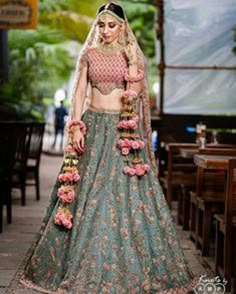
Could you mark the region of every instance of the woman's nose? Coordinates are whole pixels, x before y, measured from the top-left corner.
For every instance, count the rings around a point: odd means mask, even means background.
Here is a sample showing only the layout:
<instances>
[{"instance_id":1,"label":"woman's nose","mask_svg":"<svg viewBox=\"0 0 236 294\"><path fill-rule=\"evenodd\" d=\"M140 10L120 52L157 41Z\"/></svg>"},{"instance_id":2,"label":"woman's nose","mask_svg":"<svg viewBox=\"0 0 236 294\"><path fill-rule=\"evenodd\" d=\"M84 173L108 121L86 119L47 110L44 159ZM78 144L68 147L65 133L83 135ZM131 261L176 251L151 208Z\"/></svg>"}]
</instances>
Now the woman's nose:
<instances>
[{"instance_id":1,"label":"woman's nose","mask_svg":"<svg viewBox=\"0 0 236 294\"><path fill-rule=\"evenodd\" d=\"M107 33L108 31L108 27L106 25L104 28L104 33Z\"/></svg>"}]
</instances>

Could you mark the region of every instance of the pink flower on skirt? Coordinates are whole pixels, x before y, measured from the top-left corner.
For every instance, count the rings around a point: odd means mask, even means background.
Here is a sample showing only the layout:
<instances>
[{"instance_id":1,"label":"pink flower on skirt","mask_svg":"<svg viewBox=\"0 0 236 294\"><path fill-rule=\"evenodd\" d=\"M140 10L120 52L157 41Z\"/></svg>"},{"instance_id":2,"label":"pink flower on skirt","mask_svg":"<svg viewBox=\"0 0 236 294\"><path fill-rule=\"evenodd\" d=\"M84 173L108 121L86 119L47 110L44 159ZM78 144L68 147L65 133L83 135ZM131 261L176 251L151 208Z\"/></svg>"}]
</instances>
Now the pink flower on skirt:
<instances>
[{"instance_id":1,"label":"pink flower on skirt","mask_svg":"<svg viewBox=\"0 0 236 294\"><path fill-rule=\"evenodd\" d=\"M60 198L63 203L72 203L75 197L75 193L73 188L70 186L62 186L58 189L57 194L57 196Z\"/></svg>"},{"instance_id":2,"label":"pink flower on skirt","mask_svg":"<svg viewBox=\"0 0 236 294\"><path fill-rule=\"evenodd\" d=\"M127 121L128 124L128 128L133 130L136 129L137 129L137 121L133 119Z\"/></svg>"},{"instance_id":3,"label":"pink flower on skirt","mask_svg":"<svg viewBox=\"0 0 236 294\"><path fill-rule=\"evenodd\" d=\"M135 119L132 119L128 120L123 120L119 121L118 125L117 123L117 128L120 129L133 129L131 130L137 129L137 120Z\"/></svg>"},{"instance_id":4,"label":"pink flower on skirt","mask_svg":"<svg viewBox=\"0 0 236 294\"><path fill-rule=\"evenodd\" d=\"M60 174L59 173L58 180L61 182L77 182L80 178L80 176L77 170L72 170L74 171L70 171Z\"/></svg>"},{"instance_id":5,"label":"pink flower on skirt","mask_svg":"<svg viewBox=\"0 0 236 294\"><path fill-rule=\"evenodd\" d=\"M124 148L121 149L121 153L124 155L130 154L129 153L129 148L124 147Z\"/></svg>"},{"instance_id":6,"label":"pink flower on skirt","mask_svg":"<svg viewBox=\"0 0 236 294\"><path fill-rule=\"evenodd\" d=\"M68 209L60 207L58 207L57 212L54 217L54 221L56 225L62 225L68 229L71 229L72 225L72 219L73 217L71 213Z\"/></svg>"},{"instance_id":7,"label":"pink flower on skirt","mask_svg":"<svg viewBox=\"0 0 236 294\"><path fill-rule=\"evenodd\" d=\"M136 164L134 167L136 175L140 176L144 175L146 171L143 165L139 164Z\"/></svg>"},{"instance_id":8,"label":"pink flower on skirt","mask_svg":"<svg viewBox=\"0 0 236 294\"><path fill-rule=\"evenodd\" d=\"M125 166L123 170L124 173L130 176L136 175L135 174L135 169L131 167L127 166Z\"/></svg>"},{"instance_id":9,"label":"pink flower on skirt","mask_svg":"<svg viewBox=\"0 0 236 294\"><path fill-rule=\"evenodd\" d=\"M138 141L132 141L131 144L132 149L139 149L140 147L140 145Z\"/></svg>"}]
</instances>

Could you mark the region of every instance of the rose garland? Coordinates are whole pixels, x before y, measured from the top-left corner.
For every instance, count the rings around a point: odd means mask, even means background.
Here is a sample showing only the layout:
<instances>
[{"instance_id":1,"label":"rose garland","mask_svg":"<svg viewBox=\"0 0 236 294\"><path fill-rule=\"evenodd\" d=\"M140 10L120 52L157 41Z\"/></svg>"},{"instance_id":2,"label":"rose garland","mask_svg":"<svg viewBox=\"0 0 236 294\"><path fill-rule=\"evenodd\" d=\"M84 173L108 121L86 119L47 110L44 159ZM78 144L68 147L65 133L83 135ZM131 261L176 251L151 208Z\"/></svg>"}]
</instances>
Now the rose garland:
<instances>
[{"instance_id":1,"label":"rose garland","mask_svg":"<svg viewBox=\"0 0 236 294\"><path fill-rule=\"evenodd\" d=\"M79 127L84 136L86 133L86 129L85 124L81 121L73 120L67 125L67 130L69 137L69 142L65 149L65 153L63 161L64 163L62 171L58 176L58 180L61 184L57 191L57 195L60 200L60 203L57 209L56 213L54 217L54 223L57 225L61 225L68 229L72 229L72 222L73 216L69 206L73 203L74 199L75 201L77 182L79 181L80 177L78 168L77 168L80 157L86 150L86 147L81 151L75 150L71 142L71 137L75 128Z\"/></svg>"},{"instance_id":2,"label":"rose garland","mask_svg":"<svg viewBox=\"0 0 236 294\"><path fill-rule=\"evenodd\" d=\"M149 164L144 163L139 153L145 146L145 141L141 140L140 136L137 131L138 127L139 118L135 110L136 101L138 96L136 91L130 90L126 90L123 94L123 102L124 106L123 110L121 114L121 120L118 122L117 127L121 132L120 140L118 142L117 147L121 150L121 154L125 156L125 161L127 162L127 166L124 167L123 172L130 176L138 175L136 176L143 176L150 168Z\"/></svg>"}]
</instances>

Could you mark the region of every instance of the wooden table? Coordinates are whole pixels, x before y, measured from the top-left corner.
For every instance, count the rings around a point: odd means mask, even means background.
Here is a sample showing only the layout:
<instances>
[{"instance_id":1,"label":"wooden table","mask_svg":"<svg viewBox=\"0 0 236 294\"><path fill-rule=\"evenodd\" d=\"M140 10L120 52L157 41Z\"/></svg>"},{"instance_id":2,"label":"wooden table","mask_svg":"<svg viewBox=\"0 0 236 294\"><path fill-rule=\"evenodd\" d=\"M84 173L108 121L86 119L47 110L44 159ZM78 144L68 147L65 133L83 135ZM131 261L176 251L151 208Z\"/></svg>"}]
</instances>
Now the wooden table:
<instances>
[{"instance_id":1,"label":"wooden table","mask_svg":"<svg viewBox=\"0 0 236 294\"><path fill-rule=\"evenodd\" d=\"M180 147L180 153L181 157L191 159L193 159L195 154L208 154L206 153L213 155L224 155L224 153L225 153L230 156L236 156L236 145L224 144L207 144L206 148L192 147L193 148L184 147Z\"/></svg>"},{"instance_id":2,"label":"wooden table","mask_svg":"<svg viewBox=\"0 0 236 294\"><path fill-rule=\"evenodd\" d=\"M227 169L229 161L230 158L236 159L236 156L219 155L195 154L194 157L194 162L198 168L199 167L205 169Z\"/></svg>"}]
</instances>

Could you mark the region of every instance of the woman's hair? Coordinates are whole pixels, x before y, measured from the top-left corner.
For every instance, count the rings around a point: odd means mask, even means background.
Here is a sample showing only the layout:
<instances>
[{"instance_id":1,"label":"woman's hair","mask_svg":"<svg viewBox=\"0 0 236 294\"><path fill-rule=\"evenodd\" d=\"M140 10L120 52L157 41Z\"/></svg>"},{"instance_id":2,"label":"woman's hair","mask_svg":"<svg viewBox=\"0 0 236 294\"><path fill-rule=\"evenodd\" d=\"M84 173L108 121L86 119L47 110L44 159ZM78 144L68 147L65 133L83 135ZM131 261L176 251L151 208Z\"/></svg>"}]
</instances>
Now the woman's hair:
<instances>
[{"instance_id":1,"label":"woman's hair","mask_svg":"<svg viewBox=\"0 0 236 294\"><path fill-rule=\"evenodd\" d=\"M125 19L125 17L123 9L120 5L113 3L109 3L108 8L107 6L107 10L109 10L114 13L119 17L123 19ZM103 5L99 8L98 13L98 14L104 10L106 5L107 5L107 3Z\"/></svg>"}]
</instances>

